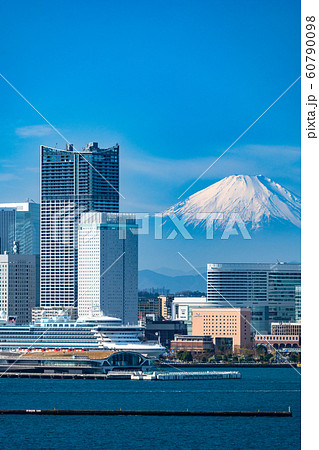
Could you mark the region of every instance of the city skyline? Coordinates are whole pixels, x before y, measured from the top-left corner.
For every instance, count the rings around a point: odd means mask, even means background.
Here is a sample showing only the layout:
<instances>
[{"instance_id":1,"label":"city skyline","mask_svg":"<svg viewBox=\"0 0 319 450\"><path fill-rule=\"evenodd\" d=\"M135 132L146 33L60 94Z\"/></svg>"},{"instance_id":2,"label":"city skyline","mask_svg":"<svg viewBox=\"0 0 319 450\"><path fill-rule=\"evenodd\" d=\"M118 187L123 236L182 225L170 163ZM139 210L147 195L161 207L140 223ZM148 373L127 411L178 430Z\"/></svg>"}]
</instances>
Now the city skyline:
<instances>
[{"instance_id":1,"label":"city skyline","mask_svg":"<svg viewBox=\"0 0 319 450\"><path fill-rule=\"evenodd\" d=\"M79 448L92 446L111 449L263 448L300 448L301 371L307 370L316 341L315 333L317 316L315 297L316 265L304 251L317 256L315 225L318 132L315 119L318 103L318 0L165 0L120 0L56 0L0 1L2 25L0 84L0 392L0 414L5 428L5 448ZM313 385L306 380L308 400L315 404ZM304 439L314 427L306 417Z\"/></svg>"},{"instance_id":2,"label":"city skyline","mask_svg":"<svg viewBox=\"0 0 319 450\"><path fill-rule=\"evenodd\" d=\"M83 142L95 140L108 147L120 142L122 155L121 175L122 211L162 211L174 204L185 189L299 76L299 3L288 9L276 2L268 2L266 10L257 4L247 15L246 7L232 0L221 5L203 1L200 11L190 2L183 8L171 7L172 19L168 20L165 9L142 1L133 8L130 2L124 2L128 16L119 15L119 6L106 4L100 8L114 23L113 33L103 34L103 27L96 33L82 37L68 29L67 20L71 11L63 4L64 14L59 14L62 3L57 2L56 9L49 14L55 30L51 37L46 24L45 29L49 47L57 58L57 64L52 67L51 58L38 38L45 22L38 17L49 12L40 7L28 24L15 17L15 31L5 28L10 48L4 48L6 59L3 74L79 151ZM226 176L240 173L252 175L262 174L276 180L296 193L300 193L300 138L299 134L300 112L300 83L296 83L271 109L191 190L191 194ZM3 116L2 146L7 149L0 162L0 180L4 185L0 201L22 201L26 195L39 202L39 145L64 148L65 143L2 78L0 88L6 110ZM93 14L96 27L100 24L96 6L90 7L81 2L76 17L72 16L72 28L82 28ZM14 71L19 56L22 65L34 52L42 52L41 71L36 58L24 74ZM26 57L23 52L26 34L30 52ZM145 47L139 46L147 33L149 44ZM114 30L117 25L126 29L125 35ZM83 63L75 78L73 73L79 62ZM282 13L287 19L283 22L276 20ZM20 194L26 183L30 192ZM71 52L78 45L82 52ZM2 5L5 14L13 13ZM112 59L117 69L110 69ZM283 162L289 169L283 171Z\"/></svg>"}]
</instances>

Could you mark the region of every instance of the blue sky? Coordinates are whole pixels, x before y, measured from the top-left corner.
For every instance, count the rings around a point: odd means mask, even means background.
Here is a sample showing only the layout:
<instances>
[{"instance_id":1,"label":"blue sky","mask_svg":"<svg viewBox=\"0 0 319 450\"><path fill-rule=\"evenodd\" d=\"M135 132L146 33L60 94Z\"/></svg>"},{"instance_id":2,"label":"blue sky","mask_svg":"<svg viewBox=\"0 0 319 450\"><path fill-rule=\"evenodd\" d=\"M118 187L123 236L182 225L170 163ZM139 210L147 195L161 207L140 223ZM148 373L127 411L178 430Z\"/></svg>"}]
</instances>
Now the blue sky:
<instances>
[{"instance_id":1,"label":"blue sky","mask_svg":"<svg viewBox=\"0 0 319 450\"><path fill-rule=\"evenodd\" d=\"M1 51L2 59L1 72L25 97L79 149L90 141L97 141L103 147L120 144L122 208L128 211L160 211L172 205L191 182L251 124L300 74L300 1L289 0L231 1L107 1L4 1L0 5L2 38ZM193 193L226 176L233 174L264 174L298 193L300 189L300 81L187 193ZM44 121L0 78L1 109L0 158L0 201L20 201L28 197L39 200L39 144L65 146L63 139L47 127Z\"/></svg>"}]
</instances>

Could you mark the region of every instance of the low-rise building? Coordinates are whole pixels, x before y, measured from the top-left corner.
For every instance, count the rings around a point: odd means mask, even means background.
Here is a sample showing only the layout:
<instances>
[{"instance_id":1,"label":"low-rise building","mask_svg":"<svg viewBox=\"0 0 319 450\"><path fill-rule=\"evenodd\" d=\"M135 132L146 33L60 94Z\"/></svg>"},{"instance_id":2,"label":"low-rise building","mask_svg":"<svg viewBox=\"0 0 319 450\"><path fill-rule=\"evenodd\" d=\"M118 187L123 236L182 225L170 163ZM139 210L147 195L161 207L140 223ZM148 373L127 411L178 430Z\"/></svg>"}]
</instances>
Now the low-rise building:
<instances>
[{"instance_id":1,"label":"low-rise building","mask_svg":"<svg viewBox=\"0 0 319 450\"><path fill-rule=\"evenodd\" d=\"M262 345L271 347L276 349L280 349L284 348L288 349L293 348L301 348L301 323L277 322L271 324L271 334L260 334L256 333L254 337L254 346Z\"/></svg>"},{"instance_id":2,"label":"low-rise building","mask_svg":"<svg viewBox=\"0 0 319 450\"><path fill-rule=\"evenodd\" d=\"M280 322L276 323L272 323L271 326L271 334L274 335L301 335L301 323L291 323Z\"/></svg>"},{"instance_id":3,"label":"low-rise building","mask_svg":"<svg viewBox=\"0 0 319 450\"><path fill-rule=\"evenodd\" d=\"M145 335L146 339L150 341L157 341L159 340L162 345L168 348L170 348L171 341L173 340L175 335L178 334L187 335L187 330L186 325L181 321L151 321L147 320L146 322Z\"/></svg>"},{"instance_id":4,"label":"low-rise building","mask_svg":"<svg viewBox=\"0 0 319 450\"><path fill-rule=\"evenodd\" d=\"M254 338L254 346L263 345L267 347L278 349L287 348L287 349L292 348L300 348L301 344L300 335L280 335L268 334L264 335L256 334Z\"/></svg>"},{"instance_id":5,"label":"low-rise building","mask_svg":"<svg viewBox=\"0 0 319 450\"><path fill-rule=\"evenodd\" d=\"M176 353L179 351L186 351L194 353L202 353L206 351L212 351L214 346L213 341L211 336L199 336L179 335L175 335L174 339L171 343L171 349Z\"/></svg>"},{"instance_id":6,"label":"low-rise building","mask_svg":"<svg viewBox=\"0 0 319 450\"><path fill-rule=\"evenodd\" d=\"M193 308L192 313L192 334L198 336L211 336L215 345L218 346L226 343L231 345L233 350L236 348L251 348L251 340L250 336L251 332L251 328L250 324L251 320L251 312L250 308Z\"/></svg>"}]
</instances>

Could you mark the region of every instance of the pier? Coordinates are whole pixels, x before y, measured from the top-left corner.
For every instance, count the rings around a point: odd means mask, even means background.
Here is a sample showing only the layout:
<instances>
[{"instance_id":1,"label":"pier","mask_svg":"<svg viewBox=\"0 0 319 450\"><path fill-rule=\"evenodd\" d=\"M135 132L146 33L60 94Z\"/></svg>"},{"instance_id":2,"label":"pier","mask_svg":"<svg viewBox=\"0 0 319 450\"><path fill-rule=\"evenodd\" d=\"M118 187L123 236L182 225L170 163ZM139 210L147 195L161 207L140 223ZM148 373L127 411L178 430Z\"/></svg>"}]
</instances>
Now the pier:
<instances>
[{"instance_id":1,"label":"pier","mask_svg":"<svg viewBox=\"0 0 319 450\"><path fill-rule=\"evenodd\" d=\"M215 416L232 417L291 417L292 413L290 410L286 411L211 411L170 411L160 410L156 411L148 410L142 411L144 410L37 410L29 409L31 410L11 409L13 410L2 409L0 411L0 415L34 415L70 416L78 415L113 416L175 416L192 417L196 416L203 417Z\"/></svg>"},{"instance_id":2,"label":"pier","mask_svg":"<svg viewBox=\"0 0 319 450\"><path fill-rule=\"evenodd\" d=\"M185 372L165 372L121 371L112 370L105 374L101 373L82 373L71 369L66 372L57 372L53 370L44 370L44 372L20 372L14 371L0 372L0 376L4 378L31 378L54 379L74 379L97 380L119 380L164 381L193 380L212 380L235 379L241 379L241 374L236 371L219 371Z\"/></svg>"}]
</instances>

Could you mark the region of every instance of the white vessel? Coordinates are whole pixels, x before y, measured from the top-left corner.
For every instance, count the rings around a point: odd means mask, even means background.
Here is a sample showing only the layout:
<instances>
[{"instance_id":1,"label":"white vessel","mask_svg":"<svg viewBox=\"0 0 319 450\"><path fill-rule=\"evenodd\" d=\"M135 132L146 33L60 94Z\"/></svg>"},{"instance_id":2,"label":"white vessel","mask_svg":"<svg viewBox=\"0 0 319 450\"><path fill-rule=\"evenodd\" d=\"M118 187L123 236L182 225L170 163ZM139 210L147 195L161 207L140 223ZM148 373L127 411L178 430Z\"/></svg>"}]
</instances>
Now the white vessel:
<instances>
[{"instance_id":1,"label":"white vessel","mask_svg":"<svg viewBox=\"0 0 319 450\"><path fill-rule=\"evenodd\" d=\"M160 343L153 344L142 341L144 328L136 325L123 325L120 319L112 317L104 316L100 313L93 316L81 317L75 321L70 319L70 317L61 310L58 315L48 318L44 315L41 320L38 320L26 326L20 326L8 321L9 317L6 321L0 312L0 351L33 351L37 350L41 351L50 350L97 350L128 351L137 352L147 357L152 357L157 358L167 350Z\"/></svg>"}]
</instances>

